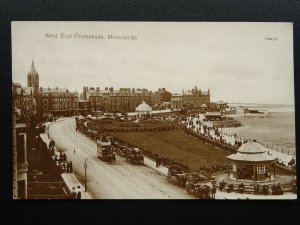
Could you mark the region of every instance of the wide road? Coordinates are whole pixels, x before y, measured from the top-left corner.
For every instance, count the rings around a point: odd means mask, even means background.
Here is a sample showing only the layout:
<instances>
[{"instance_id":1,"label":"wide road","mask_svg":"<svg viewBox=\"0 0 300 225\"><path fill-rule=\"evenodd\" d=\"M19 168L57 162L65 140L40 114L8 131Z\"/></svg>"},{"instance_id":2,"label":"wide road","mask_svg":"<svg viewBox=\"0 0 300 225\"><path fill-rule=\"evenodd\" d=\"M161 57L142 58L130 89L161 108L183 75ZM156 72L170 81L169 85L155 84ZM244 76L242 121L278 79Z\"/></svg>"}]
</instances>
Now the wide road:
<instances>
[{"instance_id":1,"label":"wide road","mask_svg":"<svg viewBox=\"0 0 300 225\"><path fill-rule=\"evenodd\" d=\"M67 160L71 160L73 164L73 172L84 186L84 177L85 170L83 165L85 160L87 160L87 181L88 191L92 198L97 199L192 199L194 196L187 194L183 188L170 184L167 180L166 176L162 175L153 169L146 166L141 166L129 164L123 157L117 156L117 161L115 164L111 164L104 162L97 158L96 151L96 143L81 133L75 130L75 118L65 118L65 119L52 123L49 129L50 138L55 140L57 149L63 152L67 155ZM73 150L74 146L76 150L74 154Z\"/></svg>"}]
</instances>

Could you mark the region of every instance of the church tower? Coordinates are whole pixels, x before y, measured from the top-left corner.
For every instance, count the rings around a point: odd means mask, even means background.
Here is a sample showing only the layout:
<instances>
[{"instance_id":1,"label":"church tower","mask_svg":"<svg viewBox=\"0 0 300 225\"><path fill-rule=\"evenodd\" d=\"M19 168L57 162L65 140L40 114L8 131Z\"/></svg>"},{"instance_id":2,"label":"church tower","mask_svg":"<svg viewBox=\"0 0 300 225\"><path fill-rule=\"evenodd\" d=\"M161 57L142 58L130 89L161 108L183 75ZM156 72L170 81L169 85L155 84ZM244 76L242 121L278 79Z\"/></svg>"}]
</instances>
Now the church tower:
<instances>
[{"instance_id":1,"label":"church tower","mask_svg":"<svg viewBox=\"0 0 300 225\"><path fill-rule=\"evenodd\" d=\"M39 77L38 73L37 73L34 65L34 61L32 61L32 63L30 71L27 76L27 86L29 87L33 87L33 96L37 96L39 93Z\"/></svg>"}]
</instances>

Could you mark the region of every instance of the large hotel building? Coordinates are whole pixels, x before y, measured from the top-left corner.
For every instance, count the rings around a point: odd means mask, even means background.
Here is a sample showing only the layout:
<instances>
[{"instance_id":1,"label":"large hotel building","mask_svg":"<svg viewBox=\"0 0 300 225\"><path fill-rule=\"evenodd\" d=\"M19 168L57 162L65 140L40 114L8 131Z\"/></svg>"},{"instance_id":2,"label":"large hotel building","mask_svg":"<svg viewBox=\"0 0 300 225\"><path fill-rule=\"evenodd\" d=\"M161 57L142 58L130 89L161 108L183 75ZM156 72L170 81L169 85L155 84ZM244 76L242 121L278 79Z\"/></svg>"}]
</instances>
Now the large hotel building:
<instances>
[{"instance_id":1,"label":"large hotel building","mask_svg":"<svg viewBox=\"0 0 300 225\"><path fill-rule=\"evenodd\" d=\"M31 69L27 76L27 87L23 87L22 102L22 106L23 118L29 118L36 113L38 118L44 118L58 115L67 116L71 116L81 112L92 113L96 111L122 113L135 111L136 107L144 101L145 102L154 109L173 108L199 108L204 104L210 103L210 91L202 91L196 87L188 91L183 91L179 94L172 94L164 88L160 88L156 91L150 91L144 88L121 88L117 90L112 87L100 89L100 87L90 87L84 86L81 98L77 91L74 92L70 91L66 88L61 88L57 87L53 88L44 88L39 86L39 75L35 68L34 62L32 62Z\"/></svg>"},{"instance_id":2,"label":"large hotel building","mask_svg":"<svg viewBox=\"0 0 300 225\"><path fill-rule=\"evenodd\" d=\"M87 107L89 107L89 111L116 112L134 112L136 107L144 101L149 105L155 108L165 102L170 102L171 98L171 93L165 90L165 88L161 88L154 92L147 90L149 89L131 88L120 88L119 90L115 90L111 86L110 88L106 87L104 90L100 90L100 88L88 87L83 87L82 99L79 103L80 105L83 104Z\"/></svg>"}]
</instances>

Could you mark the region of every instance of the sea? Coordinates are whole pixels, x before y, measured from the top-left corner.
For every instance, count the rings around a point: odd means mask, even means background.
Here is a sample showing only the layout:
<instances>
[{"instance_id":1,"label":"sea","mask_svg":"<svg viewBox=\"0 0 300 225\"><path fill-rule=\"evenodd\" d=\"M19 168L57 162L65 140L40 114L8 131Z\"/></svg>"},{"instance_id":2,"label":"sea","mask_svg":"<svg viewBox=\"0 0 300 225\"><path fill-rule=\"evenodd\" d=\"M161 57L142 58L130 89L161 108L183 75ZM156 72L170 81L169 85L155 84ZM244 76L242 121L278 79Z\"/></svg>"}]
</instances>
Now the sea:
<instances>
[{"instance_id":1,"label":"sea","mask_svg":"<svg viewBox=\"0 0 300 225\"><path fill-rule=\"evenodd\" d=\"M254 109L265 112L269 117L254 116L250 117L245 117L242 113L234 115L235 119L239 120L244 126L237 128L223 128L223 133L231 134L235 134L242 139L255 139L266 147L286 154L295 156L296 152L295 117L295 110L294 105L272 104L229 104L229 106L233 106L238 108L239 113L242 108Z\"/></svg>"}]
</instances>

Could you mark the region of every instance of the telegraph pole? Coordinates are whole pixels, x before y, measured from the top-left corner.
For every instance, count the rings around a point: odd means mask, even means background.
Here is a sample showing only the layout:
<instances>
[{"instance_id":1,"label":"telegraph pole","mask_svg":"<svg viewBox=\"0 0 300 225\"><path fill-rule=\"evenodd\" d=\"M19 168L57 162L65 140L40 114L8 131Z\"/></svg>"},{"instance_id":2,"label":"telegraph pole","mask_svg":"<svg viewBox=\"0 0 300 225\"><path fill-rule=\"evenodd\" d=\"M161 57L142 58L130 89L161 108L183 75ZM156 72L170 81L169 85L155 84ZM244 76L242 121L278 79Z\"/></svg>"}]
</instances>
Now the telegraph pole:
<instances>
[{"instance_id":1,"label":"telegraph pole","mask_svg":"<svg viewBox=\"0 0 300 225\"><path fill-rule=\"evenodd\" d=\"M87 192L87 186L86 175L87 163L85 160L84 164L85 172L85 192Z\"/></svg>"}]
</instances>

